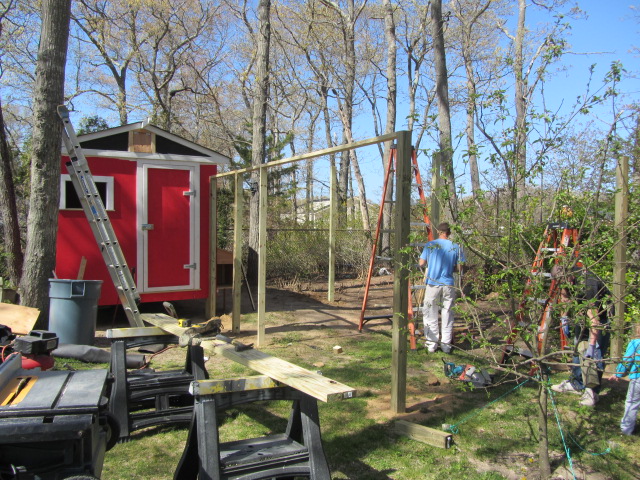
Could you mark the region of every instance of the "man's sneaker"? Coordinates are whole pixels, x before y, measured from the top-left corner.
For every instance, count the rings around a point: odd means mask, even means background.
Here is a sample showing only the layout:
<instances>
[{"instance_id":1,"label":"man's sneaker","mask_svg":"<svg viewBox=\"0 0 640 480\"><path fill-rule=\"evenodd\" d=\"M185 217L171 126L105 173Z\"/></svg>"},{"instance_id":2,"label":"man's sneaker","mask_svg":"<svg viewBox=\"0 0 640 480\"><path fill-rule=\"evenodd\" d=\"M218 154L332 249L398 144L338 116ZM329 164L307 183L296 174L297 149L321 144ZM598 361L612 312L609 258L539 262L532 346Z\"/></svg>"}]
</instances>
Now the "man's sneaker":
<instances>
[{"instance_id":1,"label":"man's sneaker","mask_svg":"<svg viewBox=\"0 0 640 480\"><path fill-rule=\"evenodd\" d=\"M581 398L580 403L581 405L593 407L597 402L599 398L598 394L597 394L590 388L585 388L584 392Z\"/></svg>"},{"instance_id":2,"label":"man's sneaker","mask_svg":"<svg viewBox=\"0 0 640 480\"><path fill-rule=\"evenodd\" d=\"M444 354L450 354L451 350L451 346L448 346L442 345L441 348Z\"/></svg>"},{"instance_id":3,"label":"man's sneaker","mask_svg":"<svg viewBox=\"0 0 640 480\"><path fill-rule=\"evenodd\" d=\"M551 388L554 392L561 393L572 393L577 394L581 393L580 391L576 390L570 380L566 380L558 384L551 386Z\"/></svg>"},{"instance_id":4,"label":"man's sneaker","mask_svg":"<svg viewBox=\"0 0 640 480\"><path fill-rule=\"evenodd\" d=\"M435 343L431 343L426 342L425 345L429 353L435 353L437 349L437 344Z\"/></svg>"}]
</instances>

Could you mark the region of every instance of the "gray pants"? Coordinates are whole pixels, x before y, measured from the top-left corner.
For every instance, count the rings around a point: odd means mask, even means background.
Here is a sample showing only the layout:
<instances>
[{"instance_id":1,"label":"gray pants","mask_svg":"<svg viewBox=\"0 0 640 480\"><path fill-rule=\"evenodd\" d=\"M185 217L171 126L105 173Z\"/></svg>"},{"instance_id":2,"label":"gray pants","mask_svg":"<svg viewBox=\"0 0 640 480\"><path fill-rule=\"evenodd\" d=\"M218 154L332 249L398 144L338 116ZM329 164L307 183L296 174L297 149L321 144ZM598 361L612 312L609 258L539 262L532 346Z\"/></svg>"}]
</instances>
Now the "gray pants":
<instances>
[{"instance_id":1,"label":"gray pants","mask_svg":"<svg viewBox=\"0 0 640 480\"><path fill-rule=\"evenodd\" d=\"M640 378L630 379L625 404L625 411L620 423L620 427L623 434L628 435L632 435L635 427L639 406L640 408Z\"/></svg>"}]
</instances>

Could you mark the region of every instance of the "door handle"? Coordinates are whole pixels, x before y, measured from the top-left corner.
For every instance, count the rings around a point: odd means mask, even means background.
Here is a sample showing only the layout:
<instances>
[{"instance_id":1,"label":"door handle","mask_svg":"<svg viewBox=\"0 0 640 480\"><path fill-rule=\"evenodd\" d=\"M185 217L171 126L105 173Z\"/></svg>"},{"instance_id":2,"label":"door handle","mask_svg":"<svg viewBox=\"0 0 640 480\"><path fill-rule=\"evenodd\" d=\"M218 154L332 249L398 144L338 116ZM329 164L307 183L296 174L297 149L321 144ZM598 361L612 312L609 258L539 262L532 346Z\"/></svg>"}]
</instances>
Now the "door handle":
<instances>
[{"instance_id":1,"label":"door handle","mask_svg":"<svg viewBox=\"0 0 640 480\"><path fill-rule=\"evenodd\" d=\"M142 230L152 230L154 229L154 225L152 224L142 224L141 226Z\"/></svg>"}]
</instances>

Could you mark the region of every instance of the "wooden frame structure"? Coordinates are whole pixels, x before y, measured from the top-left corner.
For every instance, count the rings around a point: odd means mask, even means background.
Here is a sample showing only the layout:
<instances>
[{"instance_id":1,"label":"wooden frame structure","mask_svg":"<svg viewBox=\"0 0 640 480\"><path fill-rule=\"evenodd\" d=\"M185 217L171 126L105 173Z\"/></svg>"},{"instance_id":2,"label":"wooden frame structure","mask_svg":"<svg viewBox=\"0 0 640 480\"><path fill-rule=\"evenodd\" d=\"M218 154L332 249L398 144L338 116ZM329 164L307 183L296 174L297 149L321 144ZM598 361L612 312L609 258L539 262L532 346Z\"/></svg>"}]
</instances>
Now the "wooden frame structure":
<instances>
[{"instance_id":1,"label":"wooden frame structure","mask_svg":"<svg viewBox=\"0 0 640 480\"><path fill-rule=\"evenodd\" d=\"M219 178L233 176L235 187L234 224L232 332L240 331L241 278L242 280L241 260L242 233L244 202L242 191L243 175L259 169L259 205L258 288L257 301L258 313L256 346L260 347L265 341L266 299L266 265L267 173L270 168L395 140L397 145L396 190L394 263L395 267L393 292L392 377L391 408L397 413L404 413L406 408L406 381L408 320L406 314L408 307L409 254L405 248L409 243L411 167L411 131L399 131L368 139L328 148L262 164L219 174L211 179L212 184ZM333 302L335 275L335 249L337 188L335 168L331 168L331 209L329 259L328 300ZM207 307L209 312L215 312L216 290L216 242L215 233L217 229L215 188L211 188L211 227L210 278L212 287Z\"/></svg>"}]
</instances>

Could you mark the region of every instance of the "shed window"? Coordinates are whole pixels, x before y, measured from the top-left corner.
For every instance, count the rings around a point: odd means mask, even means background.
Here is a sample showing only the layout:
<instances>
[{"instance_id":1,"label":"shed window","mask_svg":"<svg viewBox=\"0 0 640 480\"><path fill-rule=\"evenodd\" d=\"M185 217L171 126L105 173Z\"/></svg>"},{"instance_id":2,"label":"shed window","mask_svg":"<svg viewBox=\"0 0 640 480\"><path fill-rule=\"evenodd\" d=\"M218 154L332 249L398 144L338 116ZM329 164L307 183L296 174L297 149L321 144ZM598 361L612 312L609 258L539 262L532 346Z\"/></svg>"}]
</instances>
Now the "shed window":
<instances>
[{"instance_id":1,"label":"shed window","mask_svg":"<svg viewBox=\"0 0 640 480\"><path fill-rule=\"evenodd\" d=\"M83 209L70 177L67 173L61 176L61 187L60 204L59 208L68 210L73 209ZM114 210L114 184L113 177L101 176L93 176L98 191L106 210Z\"/></svg>"}]
</instances>

